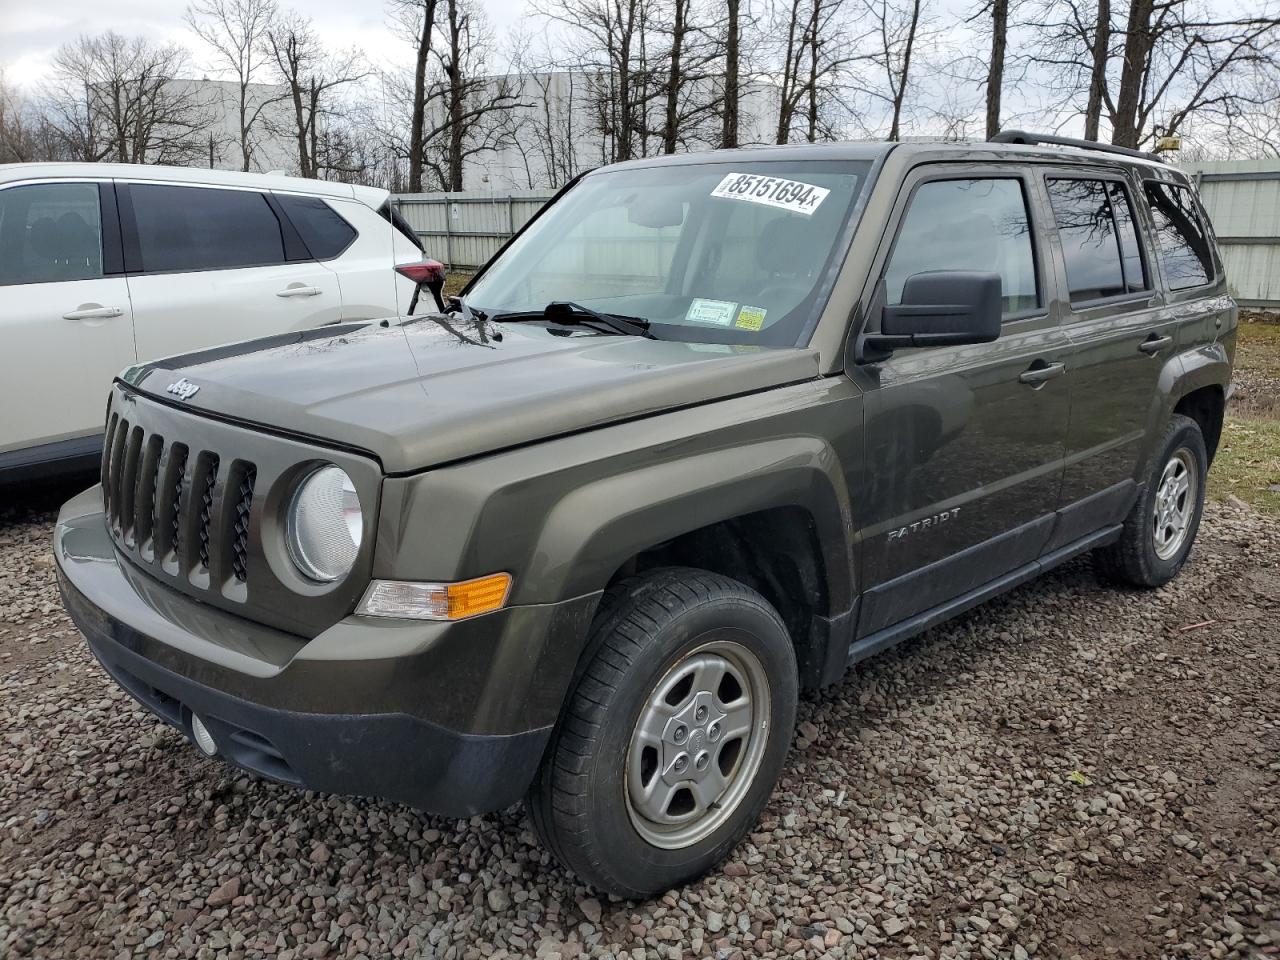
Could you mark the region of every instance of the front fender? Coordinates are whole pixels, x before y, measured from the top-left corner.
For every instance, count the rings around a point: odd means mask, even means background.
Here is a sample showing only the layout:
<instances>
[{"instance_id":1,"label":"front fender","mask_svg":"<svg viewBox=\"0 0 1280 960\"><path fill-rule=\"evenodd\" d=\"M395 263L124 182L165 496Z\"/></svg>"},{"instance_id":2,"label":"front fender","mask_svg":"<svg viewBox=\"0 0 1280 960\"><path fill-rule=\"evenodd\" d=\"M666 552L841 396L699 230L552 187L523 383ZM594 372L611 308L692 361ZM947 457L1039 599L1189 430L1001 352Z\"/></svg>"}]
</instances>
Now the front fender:
<instances>
[{"instance_id":1,"label":"front fender","mask_svg":"<svg viewBox=\"0 0 1280 960\"><path fill-rule=\"evenodd\" d=\"M548 515L534 555L541 560L531 578L552 595L572 597L603 588L630 558L663 542L722 521L780 507L797 507L810 515L816 532L830 611L845 611L853 599L851 542L854 524L838 458L828 444L813 436L775 439L714 450L611 476L572 490Z\"/></svg>"},{"instance_id":2,"label":"front fender","mask_svg":"<svg viewBox=\"0 0 1280 960\"><path fill-rule=\"evenodd\" d=\"M629 558L672 538L727 519L779 507L800 508L811 516L825 579L824 589L832 615L848 610L854 594L854 520L844 480L845 471L861 454L861 392L845 378L824 378L571 435L409 477L388 478L384 483L373 576L386 579L451 581L502 571L513 574L512 604L554 603L601 590Z\"/></svg>"}]
</instances>

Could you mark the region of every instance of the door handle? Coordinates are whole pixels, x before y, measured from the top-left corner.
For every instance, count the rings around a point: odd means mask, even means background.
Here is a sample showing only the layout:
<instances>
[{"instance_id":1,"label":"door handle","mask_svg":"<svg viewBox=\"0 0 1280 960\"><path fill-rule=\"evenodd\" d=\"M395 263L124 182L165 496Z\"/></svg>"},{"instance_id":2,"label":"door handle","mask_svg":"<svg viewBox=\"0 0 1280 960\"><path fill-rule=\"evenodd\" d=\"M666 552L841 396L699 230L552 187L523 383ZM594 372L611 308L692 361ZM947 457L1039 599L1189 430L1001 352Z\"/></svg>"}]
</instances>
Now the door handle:
<instances>
[{"instance_id":1,"label":"door handle","mask_svg":"<svg viewBox=\"0 0 1280 960\"><path fill-rule=\"evenodd\" d=\"M282 298L310 297L319 295L322 293L321 289L313 286L292 286L277 292L276 296Z\"/></svg>"},{"instance_id":2,"label":"door handle","mask_svg":"<svg viewBox=\"0 0 1280 960\"><path fill-rule=\"evenodd\" d=\"M1051 363L1047 364L1037 361L1037 365L1034 365L1019 375L1018 379L1020 383L1038 386L1049 380L1062 376L1067 371L1064 363Z\"/></svg>"},{"instance_id":3,"label":"door handle","mask_svg":"<svg viewBox=\"0 0 1280 960\"><path fill-rule=\"evenodd\" d=\"M1154 355L1173 342L1173 337L1168 335L1160 335L1152 334L1139 345L1138 349L1143 352L1149 355Z\"/></svg>"},{"instance_id":4,"label":"door handle","mask_svg":"<svg viewBox=\"0 0 1280 960\"><path fill-rule=\"evenodd\" d=\"M78 309L62 314L63 318L69 321L78 321L100 319L111 319L123 315L123 309L118 307L84 306Z\"/></svg>"}]
</instances>

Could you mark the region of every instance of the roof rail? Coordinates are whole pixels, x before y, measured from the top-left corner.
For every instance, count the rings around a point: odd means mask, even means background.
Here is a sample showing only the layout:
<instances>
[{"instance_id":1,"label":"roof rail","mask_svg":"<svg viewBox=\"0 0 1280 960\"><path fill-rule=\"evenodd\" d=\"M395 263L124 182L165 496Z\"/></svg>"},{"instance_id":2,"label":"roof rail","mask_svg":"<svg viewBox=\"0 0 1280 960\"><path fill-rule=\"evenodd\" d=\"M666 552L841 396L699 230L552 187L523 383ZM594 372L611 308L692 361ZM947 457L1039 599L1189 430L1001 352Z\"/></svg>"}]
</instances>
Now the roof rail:
<instances>
[{"instance_id":1,"label":"roof rail","mask_svg":"<svg viewBox=\"0 0 1280 960\"><path fill-rule=\"evenodd\" d=\"M1075 147L1088 150L1123 155L1150 161L1164 162L1159 154L1087 140L1053 135L1033 133L1015 129L1001 130L987 142L1032 145L1049 144Z\"/></svg>"}]
</instances>

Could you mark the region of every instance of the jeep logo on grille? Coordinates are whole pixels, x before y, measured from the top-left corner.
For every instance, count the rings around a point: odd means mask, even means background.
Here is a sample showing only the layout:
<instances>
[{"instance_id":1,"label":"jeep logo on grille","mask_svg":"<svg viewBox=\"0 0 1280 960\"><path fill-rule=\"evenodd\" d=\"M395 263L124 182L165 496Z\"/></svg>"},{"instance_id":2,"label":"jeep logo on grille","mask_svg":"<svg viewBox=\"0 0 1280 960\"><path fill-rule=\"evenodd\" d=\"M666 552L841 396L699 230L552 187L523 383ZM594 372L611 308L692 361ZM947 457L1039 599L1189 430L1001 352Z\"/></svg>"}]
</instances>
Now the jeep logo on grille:
<instances>
[{"instance_id":1,"label":"jeep logo on grille","mask_svg":"<svg viewBox=\"0 0 1280 960\"><path fill-rule=\"evenodd\" d=\"M201 387L184 378L183 378L167 386L167 392L178 397L180 400L188 400L196 394Z\"/></svg>"}]
</instances>

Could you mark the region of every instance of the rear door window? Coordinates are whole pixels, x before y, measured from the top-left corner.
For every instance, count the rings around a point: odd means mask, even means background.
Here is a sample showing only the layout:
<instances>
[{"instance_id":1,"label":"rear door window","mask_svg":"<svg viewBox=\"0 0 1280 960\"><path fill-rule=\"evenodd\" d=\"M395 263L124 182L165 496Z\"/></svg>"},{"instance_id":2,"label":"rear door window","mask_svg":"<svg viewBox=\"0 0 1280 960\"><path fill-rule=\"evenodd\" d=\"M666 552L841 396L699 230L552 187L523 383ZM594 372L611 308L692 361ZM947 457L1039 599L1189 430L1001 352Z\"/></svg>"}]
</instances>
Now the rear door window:
<instances>
[{"instance_id":1,"label":"rear door window","mask_svg":"<svg viewBox=\"0 0 1280 960\"><path fill-rule=\"evenodd\" d=\"M69 281L98 278L104 275L101 213L98 184L90 183L25 184L0 191L0 285Z\"/></svg>"},{"instance_id":2,"label":"rear door window","mask_svg":"<svg viewBox=\"0 0 1280 960\"><path fill-rule=\"evenodd\" d=\"M1192 193L1189 189L1162 183L1148 182L1144 185L1156 230L1156 244L1167 282L1170 290L1180 290L1208 284L1215 274L1211 241Z\"/></svg>"},{"instance_id":3,"label":"rear door window","mask_svg":"<svg viewBox=\"0 0 1280 960\"><path fill-rule=\"evenodd\" d=\"M184 272L279 264L286 260L281 227L265 196L260 192L135 183L129 187L132 203L143 272Z\"/></svg>"},{"instance_id":4,"label":"rear door window","mask_svg":"<svg viewBox=\"0 0 1280 960\"><path fill-rule=\"evenodd\" d=\"M971 271L999 273L1002 283L1003 313L1007 316L1036 308L1040 305L1030 224L1022 183L1014 178L931 180L920 185L913 194L885 273L887 304L900 304L905 281L915 274L938 271Z\"/></svg>"},{"instance_id":5,"label":"rear door window","mask_svg":"<svg viewBox=\"0 0 1280 960\"><path fill-rule=\"evenodd\" d=\"M1071 301L1079 303L1143 291L1149 287L1128 192L1119 181L1072 178L1049 178L1047 187L1063 250Z\"/></svg>"},{"instance_id":6,"label":"rear door window","mask_svg":"<svg viewBox=\"0 0 1280 960\"><path fill-rule=\"evenodd\" d=\"M321 260L331 259L342 253L356 238L357 232L334 208L321 198L281 194L277 194L276 198L289 220L300 234L312 257Z\"/></svg>"}]
</instances>

